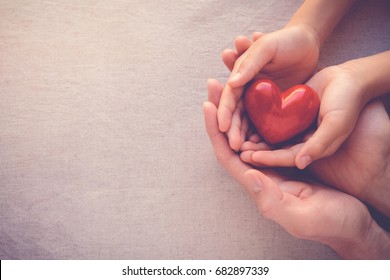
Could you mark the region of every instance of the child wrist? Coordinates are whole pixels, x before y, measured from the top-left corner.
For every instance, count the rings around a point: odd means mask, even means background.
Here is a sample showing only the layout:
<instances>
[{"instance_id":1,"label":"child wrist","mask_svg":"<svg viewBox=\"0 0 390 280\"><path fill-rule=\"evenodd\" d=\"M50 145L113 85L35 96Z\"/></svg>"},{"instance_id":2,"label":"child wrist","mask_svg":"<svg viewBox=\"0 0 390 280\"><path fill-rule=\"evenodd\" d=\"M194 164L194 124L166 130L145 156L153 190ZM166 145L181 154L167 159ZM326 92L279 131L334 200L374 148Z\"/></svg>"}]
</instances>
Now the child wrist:
<instances>
[{"instance_id":1,"label":"child wrist","mask_svg":"<svg viewBox=\"0 0 390 280\"><path fill-rule=\"evenodd\" d=\"M359 64L359 59L348 61L339 65L343 72L349 74L353 79L355 84L355 88L358 88L357 92L360 96L361 104L361 108L366 104L373 98L372 94L373 90L370 86L369 73L367 73L367 69L360 62Z\"/></svg>"},{"instance_id":2,"label":"child wrist","mask_svg":"<svg viewBox=\"0 0 390 280\"><path fill-rule=\"evenodd\" d=\"M312 39L316 44L318 48L319 49L320 49L322 40L321 41L320 35L314 27L309 24L302 22L298 22L292 21L288 23L284 28L292 28L294 27L298 29Z\"/></svg>"}]
</instances>

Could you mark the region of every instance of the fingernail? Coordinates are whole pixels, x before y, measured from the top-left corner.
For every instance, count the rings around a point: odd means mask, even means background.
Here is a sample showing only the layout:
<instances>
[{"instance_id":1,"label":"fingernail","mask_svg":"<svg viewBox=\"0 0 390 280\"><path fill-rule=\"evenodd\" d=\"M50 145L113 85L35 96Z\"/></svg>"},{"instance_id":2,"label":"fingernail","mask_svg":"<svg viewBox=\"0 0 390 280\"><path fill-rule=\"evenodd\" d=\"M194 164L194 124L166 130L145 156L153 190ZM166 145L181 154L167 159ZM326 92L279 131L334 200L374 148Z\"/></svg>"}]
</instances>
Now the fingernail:
<instances>
[{"instance_id":1,"label":"fingernail","mask_svg":"<svg viewBox=\"0 0 390 280\"><path fill-rule=\"evenodd\" d=\"M255 193L259 193L262 189L262 182L260 178L259 179L257 175L254 180L254 184L253 188L252 188Z\"/></svg>"},{"instance_id":2,"label":"fingernail","mask_svg":"<svg viewBox=\"0 0 390 280\"><path fill-rule=\"evenodd\" d=\"M305 155L301 157L300 162L301 165L300 168L303 169L308 166L311 162L312 160L310 156L309 155Z\"/></svg>"}]
</instances>

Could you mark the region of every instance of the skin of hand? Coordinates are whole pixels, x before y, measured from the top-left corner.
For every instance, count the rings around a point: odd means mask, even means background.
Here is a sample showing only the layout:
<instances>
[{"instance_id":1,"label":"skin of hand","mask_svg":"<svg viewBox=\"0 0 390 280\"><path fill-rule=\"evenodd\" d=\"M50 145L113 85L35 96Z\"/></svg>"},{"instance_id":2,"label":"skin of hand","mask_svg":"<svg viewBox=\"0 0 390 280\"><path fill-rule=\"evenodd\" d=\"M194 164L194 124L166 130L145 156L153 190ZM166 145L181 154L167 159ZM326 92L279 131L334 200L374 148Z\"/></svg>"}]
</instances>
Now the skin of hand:
<instances>
[{"instance_id":1,"label":"skin of hand","mask_svg":"<svg viewBox=\"0 0 390 280\"><path fill-rule=\"evenodd\" d=\"M390 157L390 123L388 114L385 109L383 104L380 100L375 99L364 107L361 113L355 128L349 137L337 151L334 155L319 160L314 162L309 166L309 170L319 180L327 185L332 186L356 197L363 201L367 202L386 215L390 217L390 186L387 184L390 179L390 169L389 165ZM270 151L265 151L270 147L260 142L257 143L250 141L243 143L242 149L241 159L246 162L256 166L265 166L258 161L267 162L271 165L278 166L286 160L293 162L296 154L299 149L295 150L296 146L286 150ZM257 149L262 149L262 152L253 152Z\"/></svg>"},{"instance_id":2,"label":"skin of hand","mask_svg":"<svg viewBox=\"0 0 390 280\"><path fill-rule=\"evenodd\" d=\"M302 146L295 158L295 164L298 168L303 169L313 161L322 158L327 157L335 153L337 150L353 131L361 111L368 101L364 98L366 89L365 85L349 64L347 63L337 66L328 67L319 72L310 79L307 84L316 90L320 96L321 104L317 123L318 127L314 133Z\"/></svg>"},{"instance_id":3,"label":"skin of hand","mask_svg":"<svg viewBox=\"0 0 390 280\"><path fill-rule=\"evenodd\" d=\"M245 86L251 79L263 77L272 79L283 89L306 81L316 68L320 46L353 4L356 0L305 0L284 28L278 31L264 35L260 33L255 34L253 45L247 43L241 48L236 46L237 52L229 50L223 52L223 60L235 61L227 65L231 73L228 83L224 88L218 112L219 129L223 132L228 132L229 144L237 152L243 142L240 119L233 121L241 112L238 105ZM304 158L307 162L309 157Z\"/></svg>"},{"instance_id":4,"label":"skin of hand","mask_svg":"<svg viewBox=\"0 0 390 280\"><path fill-rule=\"evenodd\" d=\"M228 83L223 90L220 103L218 110L219 129L223 132L227 132L232 129L229 133L229 143L232 149L238 151L243 141L239 122L234 124L232 120L234 115L239 116L241 112L236 112L240 100L244 90L245 84L254 78L269 78L276 82L282 89L287 88L295 84L304 82L313 73L316 68L319 54L319 45L318 40L312 30L305 25L298 25L289 26L275 32L266 34L254 33L254 42L250 45L240 37L236 39L236 53L232 50L225 50L222 55L224 62L232 72ZM230 62L234 59L234 63Z\"/></svg>"},{"instance_id":5,"label":"skin of hand","mask_svg":"<svg viewBox=\"0 0 390 280\"><path fill-rule=\"evenodd\" d=\"M208 84L209 96L209 101L204 103L204 109L206 129L212 144L216 156L221 165L238 181L255 200L261 213L267 218L277 222L293 235L305 239L317 241L328 245L334 249L339 255L345 258L389 258L390 238L372 219L366 207L358 199L346 194L309 181L288 180L276 174L268 169L262 172L253 168L241 160L238 154L230 148L226 135L218 129L217 109L223 87L215 80L209 80Z\"/></svg>"},{"instance_id":6,"label":"skin of hand","mask_svg":"<svg viewBox=\"0 0 390 280\"><path fill-rule=\"evenodd\" d=\"M381 100L375 99L365 106L361 113L357 124L351 135L333 156L321 159L313 163L309 169L320 180L328 185L335 186L339 189L352 195L368 203L390 218L390 187L389 183L390 177L390 122L388 114Z\"/></svg>"},{"instance_id":7,"label":"skin of hand","mask_svg":"<svg viewBox=\"0 0 390 280\"><path fill-rule=\"evenodd\" d=\"M317 132L317 140L313 137L311 142L316 144L321 142L330 143L327 152L332 154L334 149L338 151L332 156L315 161L310 167L310 171L319 179L327 185L333 186L358 198L370 204L385 215L390 217L390 189L387 183L390 178L390 168L388 164L390 157L390 124L388 115L381 102L377 101L368 104L360 114L359 122L346 142L343 142L348 136L360 112L360 107L371 98L379 95L389 89L387 82L383 83L384 78L382 73L375 74L374 69L370 70L371 75L365 71L371 64L377 65L381 61L387 61L390 51L371 57L355 60L342 65L326 68L310 81L313 87L325 87L326 83L321 80L334 85L328 90L330 97L326 99L332 108L332 96L340 98L340 100L334 100L335 104L342 99L342 95L331 94L342 87L347 80L352 86L344 86L344 96L345 102L340 102L341 105L346 104L354 114L350 115L346 112L342 112L343 107L333 109L337 112L333 117L329 114L323 126L324 136ZM233 115L233 127L240 128L241 139L249 139L241 147L241 160L256 166L294 166L303 143L282 149L272 151L271 147L260 141L260 137L251 131L240 99L237 113ZM229 52L222 57L229 70L233 66L236 58L251 44L250 40L244 37L238 37L235 43L237 50L236 54ZM366 83L376 85L365 89L364 83L359 84L365 75L376 82ZM338 139L332 143L332 134L327 132L333 132L333 136L339 134ZM385 69L388 63L384 63L381 69ZM354 93L353 97L348 97L347 93ZM261 36L255 34L254 39ZM229 130L227 134L229 139L229 133L233 130ZM334 124L330 120L334 117ZM368 150L364 147L372 147ZM357 72L366 73L361 75ZM306 140L311 138L307 135Z\"/></svg>"},{"instance_id":8,"label":"skin of hand","mask_svg":"<svg viewBox=\"0 0 390 280\"><path fill-rule=\"evenodd\" d=\"M352 63L348 62L341 65L328 67L315 74L306 84L310 86L316 90L320 97L321 102L318 120L318 128L311 137L306 137L306 141L284 149L279 149L271 151L260 151L256 152L251 155L251 161L270 166L296 166L301 169L305 168L313 161L333 155L340 147L352 132L355 126L361 111L366 104L370 100L367 96L367 87L356 66L360 62L354 61ZM248 148L244 146L245 151Z\"/></svg>"}]
</instances>

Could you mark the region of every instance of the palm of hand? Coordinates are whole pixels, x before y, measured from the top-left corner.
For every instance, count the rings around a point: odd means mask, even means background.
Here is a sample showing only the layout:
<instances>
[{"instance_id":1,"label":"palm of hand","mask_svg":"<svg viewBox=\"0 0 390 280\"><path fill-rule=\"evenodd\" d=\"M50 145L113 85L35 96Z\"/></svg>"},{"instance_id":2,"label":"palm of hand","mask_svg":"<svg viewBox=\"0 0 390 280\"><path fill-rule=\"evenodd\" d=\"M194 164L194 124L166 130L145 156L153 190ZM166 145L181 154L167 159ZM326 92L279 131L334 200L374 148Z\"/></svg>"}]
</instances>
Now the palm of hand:
<instances>
[{"instance_id":1,"label":"palm of hand","mask_svg":"<svg viewBox=\"0 0 390 280\"><path fill-rule=\"evenodd\" d=\"M265 183L263 194L260 192L257 199L260 212L266 217L279 223L290 233L300 238L313 240L328 244L333 242L337 239L343 239L358 242L363 239L371 219L366 207L357 199L335 190L322 186L316 183L301 181L291 181L266 171L265 173L269 178L262 178Z\"/></svg>"},{"instance_id":2,"label":"palm of hand","mask_svg":"<svg viewBox=\"0 0 390 280\"><path fill-rule=\"evenodd\" d=\"M241 160L239 156L229 147L227 136L218 129L217 110L223 86L214 80L209 82L209 100L204 107L206 128L217 158L221 164L252 196L256 201L260 211L264 216L278 223L293 235L306 239L315 240L332 246L339 241L349 240L359 242L364 236L369 225L372 220L365 206L357 199L344 193L313 183L304 182L301 177L298 181L287 180L286 178L276 174L270 170L264 170L260 172ZM254 186L259 186L260 179L260 191Z\"/></svg>"},{"instance_id":3,"label":"palm of hand","mask_svg":"<svg viewBox=\"0 0 390 280\"><path fill-rule=\"evenodd\" d=\"M390 124L388 115L383 105L380 101L374 101L366 105L361 113L357 123L351 134L347 139L333 155L313 162L309 167L315 177L327 185L332 186L345 192L355 196L362 200L366 200L369 195L368 191L374 191L376 187L383 186L385 182L381 182L390 157L390 148L388 144L390 141ZM249 141L243 144L244 152L240 155L244 161L256 166L272 165L276 166L278 165L283 166L284 161L293 163L296 154L299 149L299 144L286 150L282 150L270 151L268 146L263 143L256 143Z\"/></svg>"}]
</instances>

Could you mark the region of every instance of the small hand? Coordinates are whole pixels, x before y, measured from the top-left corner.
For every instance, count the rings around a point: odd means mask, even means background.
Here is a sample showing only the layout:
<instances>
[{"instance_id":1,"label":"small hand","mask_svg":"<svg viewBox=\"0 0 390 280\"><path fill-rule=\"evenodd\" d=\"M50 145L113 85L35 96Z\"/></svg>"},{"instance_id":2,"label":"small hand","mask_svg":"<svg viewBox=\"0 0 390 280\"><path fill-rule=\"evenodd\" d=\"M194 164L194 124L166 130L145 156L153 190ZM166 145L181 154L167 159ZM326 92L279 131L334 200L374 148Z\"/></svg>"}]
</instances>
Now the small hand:
<instances>
[{"instance_id":1,"label":"small hand","mask_svg":"<svg viewBox=\"0 0 390 280\"><path fill-rule=\"evenodd\" d=\"M244 113L244 109L243 100L239 99L233 113L230 128L226 133L228 138L230 147L237 152L239 150L242 144L247 138L249 127L249 121L247 117ZM235 61L253 44L247 37L243 36L236 37L235 44L236 51L229 49L225 49L222 53L222 59L227 68L231 71L233 70ZM253 42L259 39L263 34L259 32L255 32L253 35Z\"/></svg>"},{"instance_id":2,"label":"small hand","mask_svg":"<svg viewBox=\"0 0 390 280\"><path fill-rule=\"evenodd\" d=\"M321 158L327 157L335 153L352 132L358 119L360 113L365 104L363 98L364 88L353 74L353 72L341 66L333 66L324 69L312 77L306 84L315 89L320 96L321 102L318 120L318 128L314 133L306 137L306 141L295 145L286 149L282 149L271 151L252 153L252 160L262 164L274 166L296 166L301 169L304 168L312 162Z\"/></svg>"},{"instance_id":3,"label":"small hand","mask_svg":"<svg viewBox=\"0 0 390 280\"><path fill-rule=\"evenodd\" d=\"M277 84L283 88L291 87L291 85L304 82L314 71L316 67L319 53L319 46L317 41L311 30L304 26L299 25L282 29L273 33L265 34L258 33L254 34L254 43L247 41L243 42L242 38L236 41L236 52L230 50L224 51L223 56L224 61L227 66L232 72L228 82L223 91L218 112L219 129L223 132L227 132L231 127L232 119L238 103L242 96L245 84L254 78L268 78L274 80ZM229 134L229 139L230 145L234 150L238 150L243 141L237 131ZM233 67L232 60L235 60Z\"/></svg>"}]
</instances>

